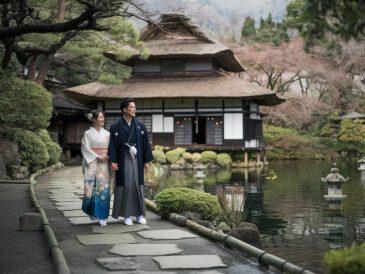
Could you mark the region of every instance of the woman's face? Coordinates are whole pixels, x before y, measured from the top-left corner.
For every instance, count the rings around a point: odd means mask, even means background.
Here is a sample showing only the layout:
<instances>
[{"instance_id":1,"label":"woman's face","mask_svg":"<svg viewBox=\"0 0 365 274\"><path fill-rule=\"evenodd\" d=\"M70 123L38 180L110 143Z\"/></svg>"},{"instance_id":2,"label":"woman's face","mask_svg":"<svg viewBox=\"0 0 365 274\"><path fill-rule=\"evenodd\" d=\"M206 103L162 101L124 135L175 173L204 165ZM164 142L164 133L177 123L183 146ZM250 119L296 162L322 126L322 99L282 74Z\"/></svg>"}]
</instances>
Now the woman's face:
<instances>
[{"instance_id":1,"label":"woman's face","mask_svg":"<svg viewBox=\"0 0 365 274\"><path fill-rule=\"evenodd\" d=\"M104 126L104 117L103 113L100 112L96 120L94 120L94 125L97 126Z\"/></svg>"}]
</instances>

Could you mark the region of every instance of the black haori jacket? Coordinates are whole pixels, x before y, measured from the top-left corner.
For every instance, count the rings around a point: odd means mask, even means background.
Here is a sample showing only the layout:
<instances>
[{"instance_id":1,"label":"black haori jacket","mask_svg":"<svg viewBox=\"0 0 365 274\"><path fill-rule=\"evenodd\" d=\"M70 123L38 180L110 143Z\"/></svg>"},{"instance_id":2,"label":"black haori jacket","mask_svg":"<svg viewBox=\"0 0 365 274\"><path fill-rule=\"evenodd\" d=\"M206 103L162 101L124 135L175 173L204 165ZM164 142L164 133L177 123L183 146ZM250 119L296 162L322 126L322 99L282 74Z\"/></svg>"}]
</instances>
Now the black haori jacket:
<instances>
[{"instance_id":1,"label":"black haori jacket","mask_svg":"<svg viewBox=\"0 0 365 274\"><path fill-rule=\"evenodd\" d=\"M113 162L118 164L118 170L116 173L116 186L124 186L124 165L126 149L130 149L124 144L128 141L129 135L125 128L123 124L122 117L110 126L110 141L108 151L109 161ZM137 161L138 163L138 177L140 185L144 185L144 164L153 160L153 157L150 145L146 128L144 124L143 124L135 118L133 118L131 124L135 126L136 134Z\"/></svg>"}]
</instances>

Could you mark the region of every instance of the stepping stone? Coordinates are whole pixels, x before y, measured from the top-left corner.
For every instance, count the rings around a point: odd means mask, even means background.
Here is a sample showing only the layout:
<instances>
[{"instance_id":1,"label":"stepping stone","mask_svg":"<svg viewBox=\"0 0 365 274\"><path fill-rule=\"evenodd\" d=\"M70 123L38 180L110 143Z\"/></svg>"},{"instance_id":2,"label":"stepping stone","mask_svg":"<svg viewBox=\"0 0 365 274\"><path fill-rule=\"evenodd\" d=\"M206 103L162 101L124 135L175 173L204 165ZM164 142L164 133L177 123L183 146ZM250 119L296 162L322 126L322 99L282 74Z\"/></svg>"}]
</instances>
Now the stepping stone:
<instances>
[{"instance_id":1,"label":"stepping stone","mask_svg":"<svg viewBox=\"0 0 365 274\"><path fill-rule=\"evenodd\" d=\"M178 274L177 272L173 272L163 271L165 272L157 271L137 271L139 272L133 271L113 271L112 273L110 272L102 273L105 274Z\"/></svg>"},{"instance_id":2,"label":"stepping stone","mask_svg":"<svg viewBox=\"0 0 365 274\"><path fill-rule=\"evenodd\" d=\"M92 228L92 232L97 233L115 234L122 233L139 231L144 229L148 229L151 228L147 225L135 225L131 226L123 225L111 225L109 226L93 226Z\"/></svg>"},{"instance_id":3,"label":"stepping stone","mask_svg":"<svg viewBox=\"0 0 365 274\"><path fill-rule=\"evenodd\" d=\"M223 262L219 256L215 255L182 255L178 256L164 256L154 257L153 259L159 264L161 269L202 269L220 267L228 267Z\"/></svg>"},{"instance_id":4,"label":"stepping stone","mask_svg":"<svg viewBox=\"0 0 365 274\"><path fill-rule=\"evenodd\" d=\"M123 256L155 256L162 255L177 254L182 252L183 251L179 248L178 248L176 244L117 244L108 252L111 253Z\"/></svg>"},{"instance_id":5,"label":"stepping stone","mask_svg":"<svg viewBox=\"0 0 365 274\"><path fill-rule=\"evenodd\" d=\"M128 234L94 234L92 235L77 235L76 237L79 242L84 245L90 245L109 244L128 244L136 242L132 235Z\"/></svg>"},{"instance_id":6,"label":"stepping stone","mask_svg":"<svg viewBox=\"0 0 365 274\"><path fill-rule=\"evenodd\" d=\"M133 270L137 269L137 265L133 258L119 258L113 257L111 258L97 258L96 261L99 265L109 270Z\"/></svg>"},{"instance_id":7,"label":"stepping stone","mask_svg":"<svg viewBox=\"0 0 365 274\"><path fill-rule=\"evenodd\" d=\"M66 217L88 217L88 215L81 210L71 210L69 211L63 211L63 216Z\"/></svg>"},{"instance_id":8,"label":"stepping stone","mask_svg":"<svg viewBox=\"0 0 365 274\"><path fill-rule=\"evenodd\" d=\"M178 239L191 238L195 238L199 237L195 235L185 231L177 229L170 229L166 230L155 230L138 232L137 234L143 237L148 239L159 240Z\"/></svg>"},{"instance_id":9,"label":"stepping stone","mask_svg":"<svg viewBox=\"0 0 365 274\"><path fill-rule=\"evenodd\" d=\"M81 208L82 207L82 203L81 202L77 204L71 204L66 206L62 206L56 207L58 210L62 211L73 210L77 210Z\"/></svg>"},{"instance_id":10,"label":"stepping stone","mask_svg":"<svg viewBox=\"0 0 365 274\"><path fill-rule=\"evenodd\" d=\"M72 210L68 211L63 211L63 216L68 218L69 217L88 217L88 215L81 210ZM108 228L108 226L98 226L101 228ZM109 213L111 216L111 211Z\"/></svg>"},{"instance_id":11,"label":"stepping stone","mask_svg":"<svg viewBox=\"0 0 365 274\"><path fill-rule=\"evenodd\" d=\"M83 217L74 217L68 218L68 219L71 224L77 225L94 224L94 222L90 220L91 219L87 216ZM113 223L121 223L124 221L116 219L110 217L106 220L108 224Z\"/></svg>"},{"instance_id":12,"label":"stepping stone","mask_svg":"<svg viewBox=\"0 0 365 274\"><path fill-rule=\"evenodd\" d=\"M50 199L50 200L54 202L82 202L82 199L78 197L74 197L76 198L66 198Z\"/></svg>"},{"instance_id":13,"label":"stepping stone","mask_svg":"<svg viewBox=\"0 0 365 274\"><path fill-rule=\"evenodd\" d=\"M81 201L80 199L75 201L69 202L55 202L55 205L58 207L65 207L74 206L78 206L78 208L80 208L82 204L82 199Z\"/></svg>"}]
</instances>

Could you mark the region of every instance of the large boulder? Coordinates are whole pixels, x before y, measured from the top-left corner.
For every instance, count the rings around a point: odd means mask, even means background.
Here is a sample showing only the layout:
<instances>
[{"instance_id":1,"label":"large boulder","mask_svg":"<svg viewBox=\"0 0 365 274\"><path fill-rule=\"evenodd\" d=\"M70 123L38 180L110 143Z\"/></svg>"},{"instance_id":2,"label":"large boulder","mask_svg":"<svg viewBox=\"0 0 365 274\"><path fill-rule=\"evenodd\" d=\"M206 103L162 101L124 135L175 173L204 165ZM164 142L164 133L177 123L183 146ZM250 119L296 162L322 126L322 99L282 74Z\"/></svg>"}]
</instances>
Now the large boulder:
<instances>
[{"instance_id":1,"label":"large boulder","mask_svg":"<svg viewBox=\"0 0 365 274\"><path fill-rule=\"evenodd\" d=\"M0 139L0 179L7 179L7 171L11 165L19 165L20 161L19 155L18 152L18 148L16 144L8 140L4 139Z\"/></svg>"},{"instance_id":2,"label":"large boulder","mask_svg":"<svg viewBox=\"0 0 365 274\"><path fill-rule=\"evenodd\" d=\"M262 248L262 242L260 236L259 231L256 225L252 223L244 222L242 222L238 227L231 229L231 231L227 234L234 237L244 242L254 246L258 248Z\"/></svg>"},{"instance_id":3,"label":"large boulder","mask_svg":"<svg viewBox=\"0 0 365 274\"><path fill-rule=\"evenodd\" d=\"M6 166L11 165L18 165L20 164L20 160L18 152L18 148L16 144L16 143L13 142L6 139L0 139L0 153Z\"/></svg>"},{"instance_id":4,"label":"large boulder","mask_svg":"<svg viewBox=\"0 0 365 274\"><path fill-rule=\"evenodd\" d=\"M5 164L2 158L1 153L0 155L0 180L2 179L6 179L6 171Z\"/></svg>"}]
</instances>

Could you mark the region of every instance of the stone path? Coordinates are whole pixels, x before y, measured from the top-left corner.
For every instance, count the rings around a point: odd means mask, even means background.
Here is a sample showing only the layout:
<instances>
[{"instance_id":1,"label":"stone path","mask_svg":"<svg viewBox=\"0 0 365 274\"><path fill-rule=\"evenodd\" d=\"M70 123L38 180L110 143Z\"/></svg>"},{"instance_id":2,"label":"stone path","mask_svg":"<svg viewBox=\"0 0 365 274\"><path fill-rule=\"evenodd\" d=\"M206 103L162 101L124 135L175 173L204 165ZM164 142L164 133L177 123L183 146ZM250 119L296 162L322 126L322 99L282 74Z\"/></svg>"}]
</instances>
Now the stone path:
<instances>
[{"instance_id":1,"label":"stone path","mask_svg":"<svg viewBox=\"0 0 365 274\"><path fill-rule=\"evenodd\" d=\"M80 167L72 167L49 173L38 178L37 195L54 229L72 273L106 273L113 271L112 273L232 273L271 273L247 259L237 252L223 248L219 245L197 235L184 228L178 227L150 212L147 215L148 225L141 225L136 223L132 226L126 226L122 224L122 220L117 220L110 217L107 221L108 225L103 227L95 224L80 210L83 190L83 178Z\"/></svg>"}]
</instances>

